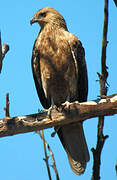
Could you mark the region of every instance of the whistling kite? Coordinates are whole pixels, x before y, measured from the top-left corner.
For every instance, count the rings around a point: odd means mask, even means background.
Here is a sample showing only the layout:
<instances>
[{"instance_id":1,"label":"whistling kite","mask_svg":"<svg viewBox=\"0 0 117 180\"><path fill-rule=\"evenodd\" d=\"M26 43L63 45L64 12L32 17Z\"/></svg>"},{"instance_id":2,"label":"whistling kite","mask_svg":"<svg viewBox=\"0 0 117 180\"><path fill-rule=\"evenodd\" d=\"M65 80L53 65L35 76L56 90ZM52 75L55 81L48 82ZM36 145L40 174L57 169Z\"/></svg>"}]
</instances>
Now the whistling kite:
<instances>
[{"instance_id":1,"label":"whistling kite","mask_svg":"<svg viewBox=\"0 0 117 180\"><path fill-rule=\"evenodd\" d=\"M30 21L31 24L36 23L40 23L41 29L34 44L32 56L32 67L33 75L37 92L42 105L46 110L55 104L58 108L63 103L67 101L72 102L77 101L82 102L87 100L88 85L87 72L85 60L85 54L84 49L80 41L77 37L70 33L68 31L66 23L62 15L53 8L46 7L38 11ZM72 169L75 173L79 175L83 173L86 167L86 164L89 159L89 154L84 135L82 123L74 123L60 127L57 132L60 139L65 150L67 154L70 165Z\"/></svg>"}]
</instances>

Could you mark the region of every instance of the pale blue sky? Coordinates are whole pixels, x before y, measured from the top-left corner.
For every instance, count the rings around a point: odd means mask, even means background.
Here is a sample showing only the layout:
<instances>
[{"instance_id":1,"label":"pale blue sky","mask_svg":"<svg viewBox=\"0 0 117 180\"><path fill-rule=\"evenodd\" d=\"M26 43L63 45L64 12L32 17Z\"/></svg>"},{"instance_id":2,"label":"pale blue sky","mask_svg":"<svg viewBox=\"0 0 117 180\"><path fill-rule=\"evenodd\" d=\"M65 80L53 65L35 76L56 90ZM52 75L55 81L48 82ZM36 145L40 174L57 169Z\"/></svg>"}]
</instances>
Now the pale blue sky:
<instances>
[{"instance_id":1,"label":"pale blue sky","mask_svg":"<svg viewBox=\"0 0 117 180\"><path fill-rule=\"evenodd\" d=\"M99 83L95 81L98 79L97 72L100 72L100 64L103 22L103 1L96 1L92 0L88 1L82 0L73 0L75 1L67 0L50 0L39 1L35 0L31 1L26 0L24 1L7 0L5 1L1 1L0 8L0 28L2 36L2 42L8 43L10 46L10 50L4 60L2 72L0 75L0 118L4 117L5 95L8 91L10 95L10 112L11 116L23 115L28 114L36 113L41 106L36 93L31 70L31 57L33 44L39 30L39 27L36 23L34 26L30 26L30 20L36 11L37 11L41 8L48 6L55 8L63 15L67 23L69 31L77 35L82 42L85 49L89 80L89 89L88 100L96 99L99 94ZM10 137L0 138L0 152L1 156L0 171L0 179L9 180L44 180L48 179L45 163L43 160L44 155L43 151L42 142L36 133L27 133ZM62 146L57 136L52 139L50 135L53 129L45 130L46 138L54 153L59 174L61 180L69 179L76 180L76 179L83 180L87 180L91 178L92 170L92 154L90 150L96 143L97 123L97 119L89 119L84 124L85 133L90 154L90 161L87 165L87 168L83 176L78 177L73 174L69 166L67 158ZM105 118L105 122L104 133L109 135L109 138L106 142L102 154L101 174L102 180L109 179L116 179L115 169L114 168L117 161L117 145L116 140L117 128L117 115ZM109 68L109 75L108 82L110 85L108 95L110 94L117 93L117 85L116 81L117 71L116 69L117 65L117 58L116 54L117 48L117 9L112 0L111 0L109 6L109 19L108 40L109 42L107 50L107 64ZM55 178L54 173L52 169L53 180Z\"/></svg>"}]
</instances>

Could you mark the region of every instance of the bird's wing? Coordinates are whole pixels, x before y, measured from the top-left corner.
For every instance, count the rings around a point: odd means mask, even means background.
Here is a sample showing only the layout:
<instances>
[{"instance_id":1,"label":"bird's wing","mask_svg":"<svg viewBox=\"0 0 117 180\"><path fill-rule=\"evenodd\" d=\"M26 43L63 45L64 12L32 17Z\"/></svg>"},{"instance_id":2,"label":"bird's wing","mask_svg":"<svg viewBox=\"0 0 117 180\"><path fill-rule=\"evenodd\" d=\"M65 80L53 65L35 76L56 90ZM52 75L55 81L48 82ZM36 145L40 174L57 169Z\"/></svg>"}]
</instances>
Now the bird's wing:
<instances>
[{"instance_id":1,"label":"bird's wing","mask_svg":"<svg viewBox=\"0 0 117 180\"><path fill-rule=\"evenodd\" d=\"M36 48L36 40L33 47L32 58L31 62L32 64L32 68L33 76L35 83L36 88L38 96L42 105L45 109L48 109L50 107L50 103L49 101L45 96L44 91L42 85L41 74L40 70L41 72L40 67L40 54L39 49Z\"/></svg>"},{"instance_id":2,"label":"bird's wing","mask_svg":"<svg viewBox=\"0 0 117 180\"><path fill-rule=\"evenodd\" d=\"M87 100L88 88L88 80L87 71L85 59L85 52L83 47L82 46L82 42L81 44L80 40L76 39L73 43L70 44L72 55L75 62L78 75L77 85L78 95L78 101L81 102L85 102Z\"/></svg>"},{"instance_id":3,"label":"bird's wing","mask_svg":"<svg viewBox=\"0 0 117 180\"><path fill-rule=\"evenodd\" d=\"M74 124L65 125L59 129L58 134L59 137L67 153L70 165L72 169L75 173L79 175L83 173L86 167L87 160L88 162L89 160L89 154L85 138L84 134L83 129L82 123L72 123ZM75 66L74 72L75 70L77 74L77 92L76 97L73 97L73 99L77 100L80 102L86 101L87 100L88 84L87 71L86 67L84 50L81 43L77 38L75 42L73 38L73 42L69 42L69 43Z\"/></svg>"}]
</instances>

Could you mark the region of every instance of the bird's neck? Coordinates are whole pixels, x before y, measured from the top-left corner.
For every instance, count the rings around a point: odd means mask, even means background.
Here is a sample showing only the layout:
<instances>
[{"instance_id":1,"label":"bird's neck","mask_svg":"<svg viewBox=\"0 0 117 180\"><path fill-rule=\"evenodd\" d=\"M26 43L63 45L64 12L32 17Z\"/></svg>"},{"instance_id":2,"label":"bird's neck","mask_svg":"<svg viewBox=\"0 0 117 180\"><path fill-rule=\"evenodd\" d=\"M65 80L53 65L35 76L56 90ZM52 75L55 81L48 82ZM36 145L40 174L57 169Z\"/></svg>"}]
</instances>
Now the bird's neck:
<instances>
[{"instance_id":1,"label":"bird's neck","mask_svg":"<svg viewBox=\"0 0 117 180\"><path fill-rule=\"evenodd\" d=\"M63 29L63 30L67 30L67 28L66 24L62 23L64 24L60 23L62 24L59 24L57 22L53 23L45 24L45 25L41 27L41 31L49 32L47 31L51 32L55 32Z\"/></svg>"}]
</instances>

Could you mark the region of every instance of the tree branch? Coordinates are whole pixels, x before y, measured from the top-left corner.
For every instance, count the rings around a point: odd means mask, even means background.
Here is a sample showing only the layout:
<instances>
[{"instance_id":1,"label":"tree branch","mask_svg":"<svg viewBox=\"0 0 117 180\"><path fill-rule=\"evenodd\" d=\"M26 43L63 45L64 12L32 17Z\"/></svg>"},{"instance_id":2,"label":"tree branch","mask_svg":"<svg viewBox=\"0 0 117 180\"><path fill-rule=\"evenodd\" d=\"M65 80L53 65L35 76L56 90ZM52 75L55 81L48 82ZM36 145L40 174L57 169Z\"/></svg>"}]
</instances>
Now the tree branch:
<instances>
[{"instance_id":1,"label":"tree branch","mask_svg":"<svg viewBox=\"0 0 117 180\"><path fill-rule=\"evenodd\" d=\"M100 96L102 97L107 95L107 79L108 75L106 63L106 50L108 41L107 40L108 23L108 0L105 0L104 15L104 21L103 34L102 47L101 64L101 74L98 73L99 78L100 82ZM93 161L94 159L93 165L93 169L92 180L99 180L100 178L100 169L101 159L101 155L102 149L104 145L104 143L108 136L104 136L103 134L104 120L104 115L100 115L102 116L99 116L98 126L97 141L96 149L92 148L93 156Z\"/></svg>"},{"instance_id":2,"label":"tree branch","mask_svg":"<svg viewBox=\"0 0 117 180\"><path fill-rule=\"evenodd\" d=\"M59 180L58 169L57 171L55 160L54 155L49 145L45 139L43 135L40 131L37 131L37 132L40 136L43 141L43 142L47 147L51 156L53 164L52 166L56 175L56 180ZM45 149L45 145L44 148ZM42 130L42 132L43 132L43 131ZM45 151L46 150L44 150L44 151ZM47 155L47 157L48 157L48 156ZM49 166L49 165L48 164L48 166Z\"/></svg>"},{"instance_id":3,"label":"tree branch","mask_svg":"<svg viewBox=\"0 0 117 180\"><path fill-rule=\"evenodd\" d=\"M1 32L0 35L0 72L1 74L2 67L2 63L4 58L6 54L9 50L9 45L7 44L3 44L3 45L2 47L1 36Z\"/></svg>"},{"instance_id":4,"label":"tree branch","mask_svg":"<svg viewBox=\"0 0 117 180\"><path fill-rule=\"evenodd\" d=\"M95 117L104 116L108 116L112 115L117 114L117 94L114 95L110 96L109 96L105 99L100 99L102 100L97 99L96 101L91 101L82 103L74 102L75 103L70 103L69 107L64 107L66 108L62 109L63 108L56 110L56 108L53 108L51 113L52 121L48 116L48 111L44 111L40 113L29 115L13 117L6 117L0 120L0 137L10 136L13 135L23 133L31 132L49 128L56 126L60 126L71 123L76 122L82 121Z\"/></svg>"},{"instance_id":5,"label":"tree branch","mask_svg":"<svg viewBox=\"0 0 117 180\"><path fill-rule=\"evenodd\" d=\"M116 6L117 8L117 0L113 0Z\"/></svg>"},{"instance_id":6,"label":"tree branch","mask_svg":"<svg viewBox=\"0 0 117 180\"><path fill-rule=\"evenodd\" d=\"M40 135L40 136L43 141L43 144L45 157L43 160L45 161L47 169L49 180L52 180L51 175L50 169L48 161L49 157L47 154L46 146L46 142L44 137L44 133L42 129L42 133L39 131L36 132Z\"/></svg>"},{"instance_id":7,"label":"tree branch","mask_svg":"<svg viewBox=\"0 0 117 180\"><path fill-rule=\"evenodd\" d=\"M5 117L10 117L9 108L9 103L10 105L9 98L9 93L7 93L6 96L6 107L4 109L5 113Z\"/></svg>"},{"instance_id":8,"label":"tree branch","mask_svg":"<svg viewBox=\"0 0 117 180\"><path fill-rule=\"evenodd\" d=\"M101 76L99 77L100 81L100 96L101 96L105 95L106 97L107 91L107 85L106 87L107 83L107 79L108 75L106 63L106 50L108 42L107 39L108 23L108 0L105 0L104 15L104 22L103 33L102 48L101 63Z\"/></svg>"}]
</instances>

